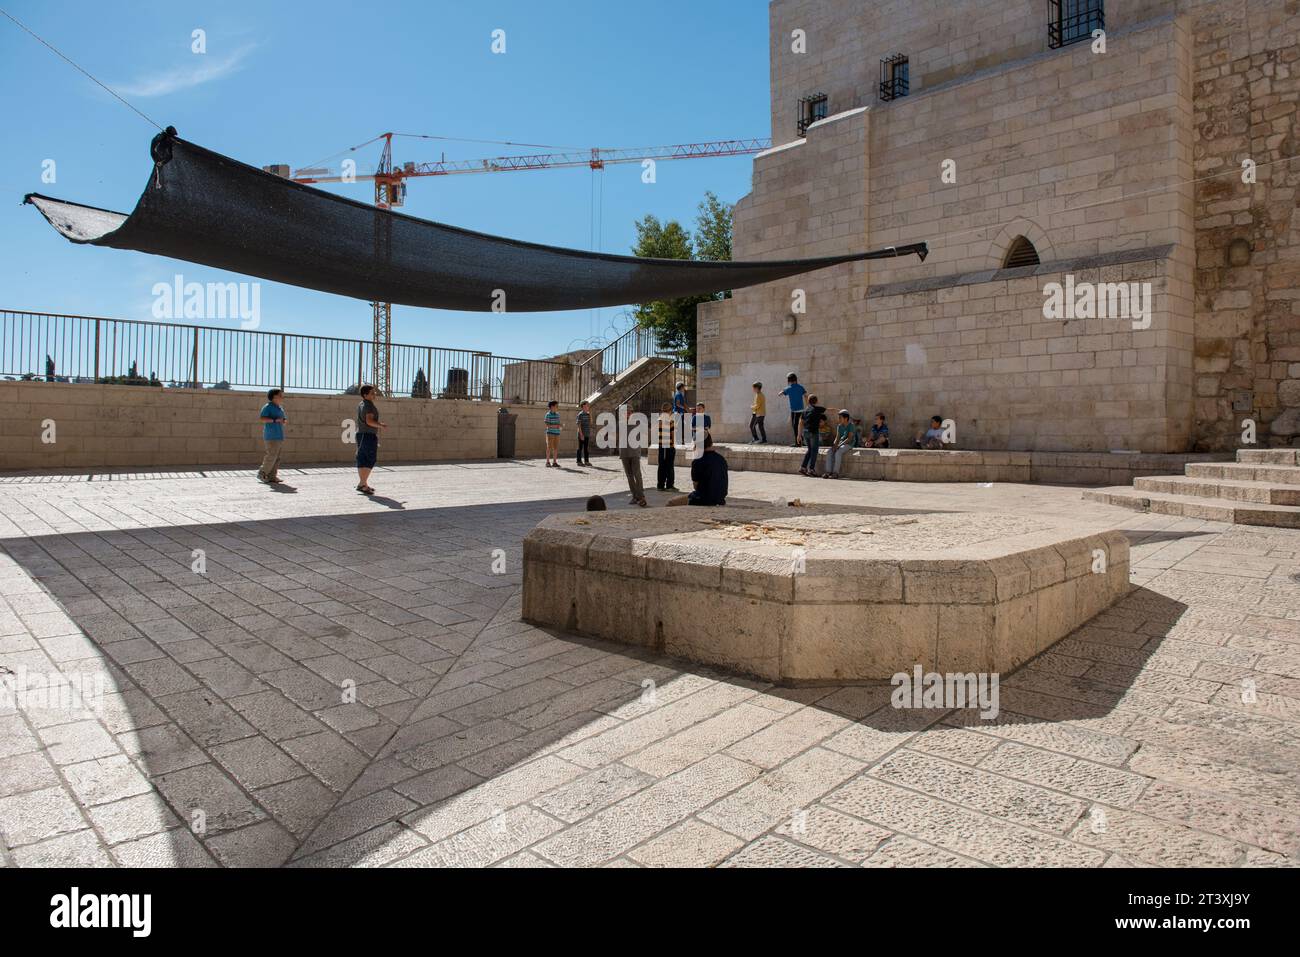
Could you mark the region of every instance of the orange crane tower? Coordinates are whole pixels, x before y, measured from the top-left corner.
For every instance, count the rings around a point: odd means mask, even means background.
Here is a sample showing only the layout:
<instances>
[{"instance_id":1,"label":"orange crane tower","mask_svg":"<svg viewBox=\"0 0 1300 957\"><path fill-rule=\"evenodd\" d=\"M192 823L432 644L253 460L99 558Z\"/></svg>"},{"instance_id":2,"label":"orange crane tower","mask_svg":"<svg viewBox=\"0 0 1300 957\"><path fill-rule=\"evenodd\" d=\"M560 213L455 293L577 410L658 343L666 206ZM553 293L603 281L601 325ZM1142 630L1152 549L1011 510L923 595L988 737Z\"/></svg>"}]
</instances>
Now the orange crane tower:
<instances>
[{"instance_id":1,"label":"orange crane tower","mask_svg":"<svg viewBox=\"0 0 1300 957\"><path fill-rule=\"evenodd\" d=\"M419 164L408 162L395 167L392 161L392 139L396 133L387 132L353 149L359 149L382 138L384 144L379 163L373 173L337 172L331 169L312 167L291 171L287 165L268 166L263 169L302 184L346 183L373 181L375 189L375 205L383 210L404 206L408 178L581 167L599 171L610 165L757 154L771 147L770 139L757 138L626 149L601 149L506 156L474 160L440 161ZM392 303L372 302L374 341L373 383L385 396L391 392L391 347Z\"/></svg>"}]
</instances>

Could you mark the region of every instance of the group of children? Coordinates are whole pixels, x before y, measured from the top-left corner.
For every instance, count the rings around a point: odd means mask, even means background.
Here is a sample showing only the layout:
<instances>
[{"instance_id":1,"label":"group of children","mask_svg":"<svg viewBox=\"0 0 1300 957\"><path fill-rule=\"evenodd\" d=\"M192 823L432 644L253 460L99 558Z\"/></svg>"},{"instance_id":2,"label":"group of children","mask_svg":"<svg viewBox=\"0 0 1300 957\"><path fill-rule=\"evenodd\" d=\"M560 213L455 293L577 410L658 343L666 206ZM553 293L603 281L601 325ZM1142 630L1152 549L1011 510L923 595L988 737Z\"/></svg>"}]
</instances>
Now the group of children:
<instances>
[{"instance_id":1,"label":"group of children","mask_svg":"<svg viewBox=\"0 0 1300 957\"><path fill-rule=\"evenodd\" d=\"M711 416L707 413L705 404L701 402L688 406L684 382L677 382L671 403L663 403L657 424L658 468L658 488L662 490L675 490L674 471L678 421L685 423L688 415L692 435L709 437L712 424ZM559 402L551 400L545 417L546 435L546 468L560 468L560 442L563 432L562 417L559 411ZM576 416L577 449L575 464L579 466L591 466L590 451L592 432L591 402L583 401Z\"/></svg>"},{"instance_id":2,"label":"group of children","mask_svg":"<svg viewBox=\"0 0 1300 957\"><path fill-rule=\"evenodd\" d=\"M672 402L663 404L655 426L652 443L657 449L657 490L676 491L675 464L678 442L699 442L701 454L694 456L691 465L693 492L667 503L671 505L725 505L727 483L725 460L714 450L710 430L713 423L703 402L688 406L684 382L676 384ZM625 406L626 429L620 438L618 451L628 480L632 504L647 507L641 476L641 444L627 438L632 432L631 412ZM560 468L560 443L563 427L558 401L548 402L545 418L546 436L546 468ZM576 465L591 466L590 453L592 421L590 402L583 401L576 416L577 445ZM678 435L678 422L684 434Z\"/></svg>"},{"instance_id":3,"label":"group of children","mask_svg":"<svg viewBox=\"0 0 1300 957\"><path fill-rule=\"evenodd\" d=\"M890 429L884 412L877 413L868 432L864 430L863 421L844 409L839 410L835 421L831 423L826 407L798 381L797 373L787 375L787 386L779 393L788 399L794 447L805 447L806 451L799 470L800 474L816 477L818 456L823 444L823 429L827 428L828 450L825 468L820 477L838 479L846 451L855 448L885 449L890 447ZM751 444L768 444L765 426L766 400L761 382L754 382L750 424ZM943 449L946 443L942 416L933 416L928 431L918 436L913 444L916 448Z\"/></svg>"},{"instance_id":4,"label":"group of children","mask_svg":"<svg viewBox=\"0 0 1300 957\"><path fill-rule=\"evenodd\" d=\"M367 496L375 496L375 490L368 481L377 461L380 432L387 430L387 424L380 420L378 407L374 404L379 392L371 385L361 385L357 393L360 399L357 409L353 434L356 451L355 461L359 480L355 490ZM257 474L258 480L270 486L284 485L278 473L285 436L285 425L288 420L283 406L284 392L280 389L270 389L267 394L267 401L260 411L265 453Z\"/></svg>"}]
</instances>

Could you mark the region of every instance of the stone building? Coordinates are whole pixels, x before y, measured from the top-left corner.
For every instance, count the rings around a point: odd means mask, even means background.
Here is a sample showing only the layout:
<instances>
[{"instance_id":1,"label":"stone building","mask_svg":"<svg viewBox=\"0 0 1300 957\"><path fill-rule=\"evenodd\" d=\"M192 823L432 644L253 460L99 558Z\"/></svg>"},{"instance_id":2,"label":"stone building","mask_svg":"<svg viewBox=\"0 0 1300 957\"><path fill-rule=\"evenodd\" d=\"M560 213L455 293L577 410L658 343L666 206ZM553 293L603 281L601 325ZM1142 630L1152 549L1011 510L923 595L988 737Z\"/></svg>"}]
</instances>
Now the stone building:
<instances>
[{"instance_id":1,"label":"stone building","mask_svg":"<svg viewBox=\"0 0 1300 957\"><path fill-rule=\"evenodd\" d=\"M1300 165L1296 118L1300 89L1300 3L1295 0L921 0L774 0L770 8L773 148L755 159L752 192L735 207L734 253L737 260L815 256L926 240L932 255L851 265L747 290L699 310L700 397L712 407L719 439L747 440L751 382L764 381L771 437L789 436L781 390L791 370L832 409L890 413L896 436L919 428L934 413L955 421L959 447L1020 450L1181 452L1236 449L1252 419L1261 445L1300 444ZM1152 295L1149 312L1089 317L1085 302L1062 317L1044 315L1053 282L1075 292L1096 283Z\"/></svg>"}]
</instances>

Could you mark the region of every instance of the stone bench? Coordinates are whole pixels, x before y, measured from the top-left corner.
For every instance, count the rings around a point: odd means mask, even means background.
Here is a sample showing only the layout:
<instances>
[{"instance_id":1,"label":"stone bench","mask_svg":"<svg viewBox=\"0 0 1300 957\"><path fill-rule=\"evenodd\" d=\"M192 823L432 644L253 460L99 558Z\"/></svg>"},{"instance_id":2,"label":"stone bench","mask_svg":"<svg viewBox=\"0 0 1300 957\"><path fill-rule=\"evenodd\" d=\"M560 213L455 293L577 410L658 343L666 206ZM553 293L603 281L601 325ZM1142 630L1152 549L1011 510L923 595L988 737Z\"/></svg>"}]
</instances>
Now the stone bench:
<instances>
[{"instance_id":1,"label":"stone bench","mask_svg":"<svg viewBox=\"0 0 1300 957\"><path fill-rule=\"evenodd\" d=\"M627 644L781 683L874 681L922 667L925 671L998 673L1017 667L1104 610L1129 591L1129 542L1120 531L1101 532L1013 515L900 511L839 506L792 507L754 504L715 509L683 508L552 515L524 540L523 618L531 623Z\"/></svg>"},{"instance_id":2,"label":"stone bench","mask_svg":"<svg viewBox=\"0 0 1300 957\"><path fill-rule=\"evenodd\" d=\"M1181 474L1187 463L1227 461L1231 456L1201 453L1041 452L892 449L853 449L846 455L840 471L843 478L911 482L985 482L1090 485L1122 484L1142 475ZM731 470L797 474L805 449L786 446L717 443L717 449L726 457ZM824 446L818 462L818 474L825 469L826 455Z\"/></svg>"}]
</instances>

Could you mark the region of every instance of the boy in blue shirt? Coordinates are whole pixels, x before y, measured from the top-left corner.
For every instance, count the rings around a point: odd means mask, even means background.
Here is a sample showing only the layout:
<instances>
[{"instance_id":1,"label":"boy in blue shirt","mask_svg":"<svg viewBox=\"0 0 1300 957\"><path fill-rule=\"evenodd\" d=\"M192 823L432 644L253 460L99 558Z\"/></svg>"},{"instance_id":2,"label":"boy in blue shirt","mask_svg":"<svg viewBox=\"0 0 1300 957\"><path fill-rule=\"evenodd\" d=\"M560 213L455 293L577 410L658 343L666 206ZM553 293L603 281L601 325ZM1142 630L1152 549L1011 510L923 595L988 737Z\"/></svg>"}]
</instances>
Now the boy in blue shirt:
<instances>
[{"instance_id":1,"label":"boy in blue shirt","mask_svg":"<svg viewBox=\"0 0 1300 957\"><path fill-rule=\"evenodd\" d=\"M263 425L263 436L265 447L264 459L258 473L259 480L267 484L281 484L278 474L278 467L284 436L283 425L287 420L281 405L283 397L282 390L272 389L267 394L267 402L262 409L260 414Z\"/></svg>"},{"instance_id":2,"label":"boy in blue shirt","mask_svg":"<svg viewBox=\"0 0 1300 957\"><path fill-rule=\"evenodd\" d=\"M934 450L943 450L945 447L944 443L945 431L942 416L936 415L931 418L929 429L915 440L915 447L919 449Z\"/></svg>"},{"instance_id":3,"label":"boy in blue shirt","mask_svg":"<svg viewBox=\"0 0 1300 957\"><path fill-rule=\"evenodd\" d=\"M676 384L672 402L672 413L675 418L683 416L688 412L687 400L684 382L677 382Z\"/></svg>"},{"instance_id":4,"label":"boy in blue shirt","mask_svg":"<svg viewBox=\"0 0 1300 957\"><path fill-rule=\"evenodd\" d=\"M789 401L791 422L794 438L792 445L796 447L802 445L801 429L804 410L804 400L807 390L799 384L797 374L791 372L787 378L788 385L786 389L782 390L781 395L787 396Z\"/></svg>"},{"instance_id":5,"label":"boy in blue shirt","mask_svg":"<svg viewBox=\"0 0 1300 957\"><path fill-rule=\"evenodd\" d=\"M890 447L890 434L884 413L878 413L870 430L870 437L867 443L867 447L880 449Z\"/></svg>"},{"instance_id":6,"label":"boy in blue shirt","mask_svg":"<svg viewBox=\"0 0 1300 957\"><path fill-rule=\"evenodd\" d=\"M705 411L705 404L701 402L697 404L691 420L691 428L696 441L702 441L704 437L708 437L711 432L711 418ZM701 428L704 432L701 434Z\"/></svg>"}]
</instances>

